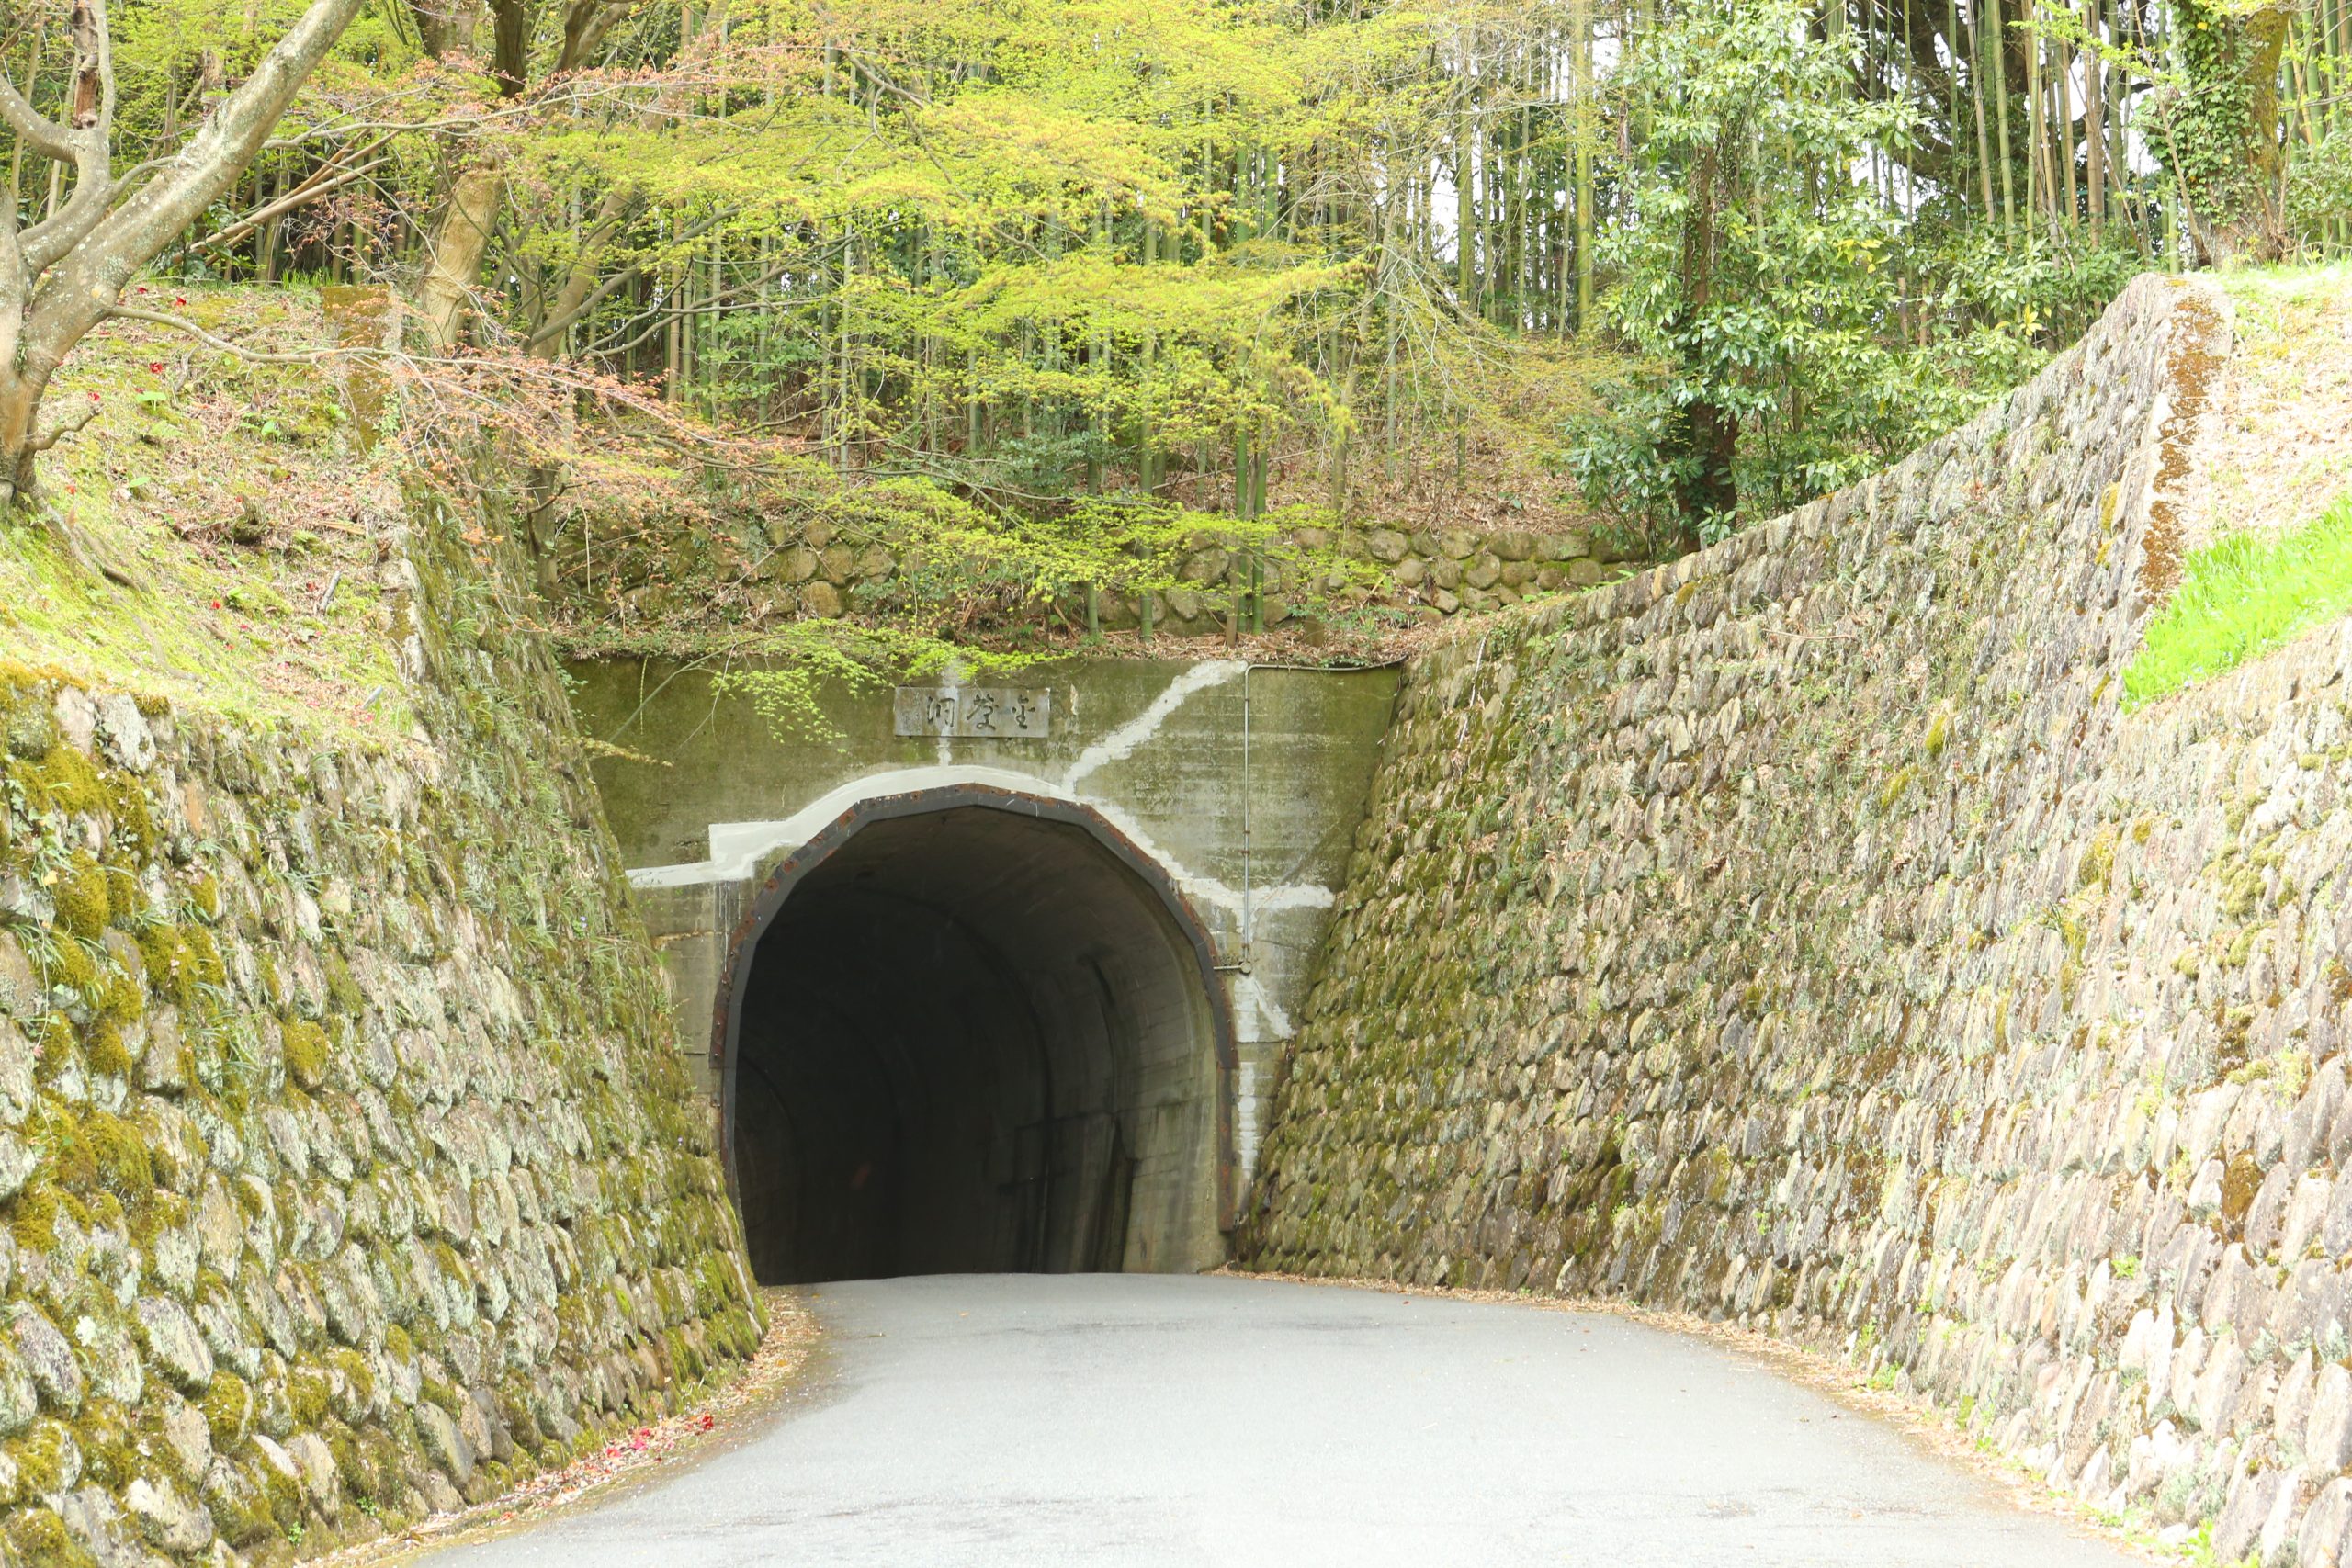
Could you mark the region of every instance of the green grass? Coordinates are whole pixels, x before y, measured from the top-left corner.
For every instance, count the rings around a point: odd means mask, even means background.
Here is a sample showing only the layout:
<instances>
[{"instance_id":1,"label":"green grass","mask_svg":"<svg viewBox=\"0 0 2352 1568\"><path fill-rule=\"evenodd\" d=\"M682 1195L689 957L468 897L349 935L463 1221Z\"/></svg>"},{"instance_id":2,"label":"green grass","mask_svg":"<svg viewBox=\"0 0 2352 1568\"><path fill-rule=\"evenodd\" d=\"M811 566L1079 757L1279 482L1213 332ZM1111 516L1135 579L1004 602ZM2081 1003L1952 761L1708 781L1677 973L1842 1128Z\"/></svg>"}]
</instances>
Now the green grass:
<instances>
[{"instance_id":1,"label":"green grass","mask_svg":"<svg viewBox=\"0 0 2352 1568\"><path fill-rule=\"evenodd\" d=\"M2352 608L2352 491L2345 492L2315 519L2288 533L2267 536L2240 534L2226 536L2188 557L2177 592L2148 626L2142 647L2124 673L2122 704L2127 711L2233 668Z\"/></svg>"}]
</instances>

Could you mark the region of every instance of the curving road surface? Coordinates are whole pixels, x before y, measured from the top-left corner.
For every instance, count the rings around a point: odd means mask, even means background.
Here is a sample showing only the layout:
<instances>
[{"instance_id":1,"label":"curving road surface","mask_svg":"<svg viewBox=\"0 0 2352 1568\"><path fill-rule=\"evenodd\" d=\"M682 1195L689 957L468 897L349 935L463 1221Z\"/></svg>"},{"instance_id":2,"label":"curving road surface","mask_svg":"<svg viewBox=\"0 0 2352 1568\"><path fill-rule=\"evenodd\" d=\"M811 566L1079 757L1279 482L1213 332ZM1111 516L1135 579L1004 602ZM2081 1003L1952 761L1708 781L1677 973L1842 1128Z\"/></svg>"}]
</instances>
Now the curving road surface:
<instances>
[{"instance_id":1,"label":"curving road surface","mask_svg":"<svg viewBox=\"0 0 2352 1568\"><path fill-rule=\"evenodd\" d=\"M831 1346L828 1386L772 1428L692 1468L524 1532L435 1554L434 1568L733 1568L737 1565L1341 1565L1574 1564L1590 1568L1787 1565L1791 1568L2116 1568L2133 1560L2052 1519L2016 1511L1977 1478L1928 1456L1902 1436L1712 1344L1610 1317L1233 1279L1132 1276L942 1276L825 1286L817 1296Z\"/></svg>"}]
</instances>

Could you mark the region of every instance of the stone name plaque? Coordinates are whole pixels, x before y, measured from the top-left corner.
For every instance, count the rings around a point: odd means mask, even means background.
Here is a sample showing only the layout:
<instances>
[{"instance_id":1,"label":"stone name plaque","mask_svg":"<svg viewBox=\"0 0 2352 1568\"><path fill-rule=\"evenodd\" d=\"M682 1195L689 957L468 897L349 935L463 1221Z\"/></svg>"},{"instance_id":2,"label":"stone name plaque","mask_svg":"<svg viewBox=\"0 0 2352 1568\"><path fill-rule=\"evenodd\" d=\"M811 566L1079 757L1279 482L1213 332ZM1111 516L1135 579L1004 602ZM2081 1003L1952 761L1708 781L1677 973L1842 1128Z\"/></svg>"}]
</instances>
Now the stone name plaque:
<instances>
[{"instance_id":1,"label":"stone name plaque","mask_svg":"<svg viewBox=\"0 0 2352 1568\"><path fill-rule=\"evenodd\" d=\"M903 738L944 736L997 739L1044 739L1051 732L1051 689L983 688L899 688L895 689L895 734Z\"/></svg>"}]
</instances>

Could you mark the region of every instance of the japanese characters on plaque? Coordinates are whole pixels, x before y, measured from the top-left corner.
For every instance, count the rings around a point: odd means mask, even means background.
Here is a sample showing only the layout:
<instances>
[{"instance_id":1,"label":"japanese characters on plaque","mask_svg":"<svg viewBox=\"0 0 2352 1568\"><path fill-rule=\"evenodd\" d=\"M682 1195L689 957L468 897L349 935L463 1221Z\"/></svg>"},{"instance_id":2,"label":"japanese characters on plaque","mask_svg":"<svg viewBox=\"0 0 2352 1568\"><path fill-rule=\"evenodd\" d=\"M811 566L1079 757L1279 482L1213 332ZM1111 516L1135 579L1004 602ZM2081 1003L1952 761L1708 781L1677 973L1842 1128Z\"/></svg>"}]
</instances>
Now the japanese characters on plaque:
<instances>
[{"instance_id":1,"label":"japanese characters on plaque","mask_svg":"<svg viewBox=\"0 0 2352 1568\"><path fill-rule=\"evenodd\" d=\"M950 737L998 739L1045 739L1050 732L1052 705L1050 688L928 688L902 687L895 689L895 734L903 737Z\"/></svg>"}]
</instances>

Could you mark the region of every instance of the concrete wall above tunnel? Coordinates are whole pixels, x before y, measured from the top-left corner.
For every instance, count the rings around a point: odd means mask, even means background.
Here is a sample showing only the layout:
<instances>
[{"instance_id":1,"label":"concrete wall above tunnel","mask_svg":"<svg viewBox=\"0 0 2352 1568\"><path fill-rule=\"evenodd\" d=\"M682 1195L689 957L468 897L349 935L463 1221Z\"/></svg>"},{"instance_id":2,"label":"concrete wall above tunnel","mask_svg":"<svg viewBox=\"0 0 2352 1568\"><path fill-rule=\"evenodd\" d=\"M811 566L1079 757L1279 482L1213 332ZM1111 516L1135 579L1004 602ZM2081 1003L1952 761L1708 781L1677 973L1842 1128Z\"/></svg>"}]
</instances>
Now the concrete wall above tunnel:
<instances>
[{"instance_id":1,"label":"concrete wall above tunnel","mask_svg":"<svg viewBox=\"0 0 2352 1568\"><path fill-rule=\"evenodd\" d=\"M1050 732L1022 739L899 735L890 690L831 687L820 695L834 740L779 739L744 699L717 693L704 672L635 660L575 664L575 703L586 729L629 754L600 757L595 770L642 914L667 963L679 1005L681 1048L695 1059L725 1135L757 1268L772 1280L969 1268L1198 1268L1222 1260L1224 1231L1252 1174L1275 1055L1288 1036L1358 825L1396 692L1396 671L1250 668L1238 661L1067 660L1001 683L1049 692ZM856 1232L827 1236L825 1214Z\"/></svg>"}]
</instances>

